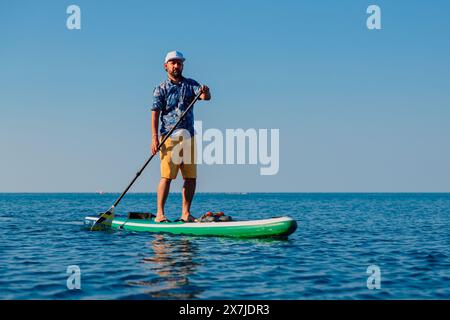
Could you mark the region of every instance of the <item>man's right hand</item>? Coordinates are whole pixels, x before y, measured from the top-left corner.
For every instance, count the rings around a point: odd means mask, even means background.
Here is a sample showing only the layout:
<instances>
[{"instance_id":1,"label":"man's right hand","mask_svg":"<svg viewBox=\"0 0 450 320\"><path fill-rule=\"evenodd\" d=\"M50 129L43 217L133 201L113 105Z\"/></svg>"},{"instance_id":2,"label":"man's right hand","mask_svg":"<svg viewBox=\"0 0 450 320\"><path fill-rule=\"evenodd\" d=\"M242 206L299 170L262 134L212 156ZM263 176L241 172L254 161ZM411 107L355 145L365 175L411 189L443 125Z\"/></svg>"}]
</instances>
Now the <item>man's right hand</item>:
<instances>
[{"instance_id":1,"label":"man's right hand","mask_svg":"<svg viewBox=\"0 0 450 320\"><path fill-rule=\"evenodd\" d=\"M151 149L152 155L156 154L158 145L159 144L158 137L156 134L155 136L153 136L152 140L152 144Z\"/></svg>"}]
</instances>

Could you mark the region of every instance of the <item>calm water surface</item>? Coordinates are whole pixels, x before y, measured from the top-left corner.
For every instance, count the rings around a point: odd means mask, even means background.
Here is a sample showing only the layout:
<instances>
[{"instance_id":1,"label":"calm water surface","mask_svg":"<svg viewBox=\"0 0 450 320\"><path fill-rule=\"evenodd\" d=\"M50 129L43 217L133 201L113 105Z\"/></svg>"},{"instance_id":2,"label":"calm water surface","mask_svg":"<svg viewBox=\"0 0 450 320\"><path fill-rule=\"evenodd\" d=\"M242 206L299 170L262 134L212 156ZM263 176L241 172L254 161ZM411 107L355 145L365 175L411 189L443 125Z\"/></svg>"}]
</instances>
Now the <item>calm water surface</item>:
<instances>
[{"instance_id":1,"label":"calm water surface","mask_svg":"<svg viewBox=\"0 0 450 320\"><path fill-rule=\"evenodd\" d=\"M237 219L252 219L288 215L298 220L298 230L287 240L242 240L222 238L160 235L122 231L114 232L90 232L83 229L83 217L107 210L118 194L0 194L0 299L450 299L450 194L197 194L192 212L198 216L207 211L223 211ZM117 213L125 215L127 211L155 211L156 194L128 194L119 205ZM76 264L81 270L81 290L68 290L66 284L68 276L66 268ZM371 265L379 266L381 273L380 289L371 290L367 288L367 268ZM179 218L181 194L171 194L167 206L169 219Z\"/></svg>"}]
</instances>

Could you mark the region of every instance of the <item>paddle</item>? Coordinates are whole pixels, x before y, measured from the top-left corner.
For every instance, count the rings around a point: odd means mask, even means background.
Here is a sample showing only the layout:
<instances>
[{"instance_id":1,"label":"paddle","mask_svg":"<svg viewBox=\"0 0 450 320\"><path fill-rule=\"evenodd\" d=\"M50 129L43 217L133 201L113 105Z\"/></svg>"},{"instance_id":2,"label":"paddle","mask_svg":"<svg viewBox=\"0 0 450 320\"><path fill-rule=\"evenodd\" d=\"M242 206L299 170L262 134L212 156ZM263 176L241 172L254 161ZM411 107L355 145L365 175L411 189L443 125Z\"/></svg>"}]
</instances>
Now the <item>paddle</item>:
<instances>
[{"instance_id":1,"label":"paddle","mask_svg":"<svg viewBox=\"0 0 450 320\"><path fill-rule=\"evenodd\" d=\"M141 174L146 167L157 153L152 154L128 185L119 197L109 209L105 212L100 214L99 217L92 226L90 230L93 231L101 230L105 228L109 228L111 226L114 215L114 210L115 208L137 179ZM163 140L159 144L157 148L158 152L165 142L170 136L186 115L198 99L203 92L200 89L200 91L188 107L182 114L177 122L165 136Z\"/></svg>"}]
</instances>

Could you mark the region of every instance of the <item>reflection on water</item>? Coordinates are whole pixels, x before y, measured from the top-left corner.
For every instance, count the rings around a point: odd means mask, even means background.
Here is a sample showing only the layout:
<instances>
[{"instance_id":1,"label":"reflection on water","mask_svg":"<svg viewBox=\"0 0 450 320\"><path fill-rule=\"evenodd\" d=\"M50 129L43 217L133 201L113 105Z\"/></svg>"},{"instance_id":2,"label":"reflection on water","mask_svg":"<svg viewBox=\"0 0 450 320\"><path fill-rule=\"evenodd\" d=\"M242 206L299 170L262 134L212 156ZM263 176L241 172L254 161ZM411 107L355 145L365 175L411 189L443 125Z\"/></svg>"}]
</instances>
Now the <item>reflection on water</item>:
<instances>
[{"instance_id":1,"label":"reflection on water","mask_svg":"<svg viewBox=\"0 0 450 320\"><path fill-rule=\"evenodd\" d=\"M196 254L196 247L189 239L179 239L165 235L155 235L154 240L148 243L153 255L142 259L146 268L155 273L155 277L147 281L130 281L128 284L147 287L145 292L153 298L178 299L195 299L197 295L204 291L196 286L190 284L189 280L189 276L195 273L196 268L199 264L193 259Z\"/></svg>"}]
</instances>

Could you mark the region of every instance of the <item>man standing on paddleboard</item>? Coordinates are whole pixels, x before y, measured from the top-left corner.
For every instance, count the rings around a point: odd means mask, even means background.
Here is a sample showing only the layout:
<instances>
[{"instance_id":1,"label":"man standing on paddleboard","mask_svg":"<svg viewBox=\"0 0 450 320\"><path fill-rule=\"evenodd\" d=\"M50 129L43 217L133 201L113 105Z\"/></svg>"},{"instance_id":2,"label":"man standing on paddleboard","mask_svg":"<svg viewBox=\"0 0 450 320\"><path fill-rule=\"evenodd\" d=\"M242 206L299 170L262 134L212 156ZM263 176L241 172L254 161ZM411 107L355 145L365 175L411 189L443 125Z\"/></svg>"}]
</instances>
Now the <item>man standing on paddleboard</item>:
<instances>
[{"instance_id":1,"label":"man standing on paddleboard","mask_svg":"<svg viewBox=\"0 0 450 320\"><path fill-rule=\"evenodd\" d=\"M194 222L198 220L189 213L196 186L197 170L196 166L194 120L193 107L187 113L177 128L160 148L161 168L161 177L157 192L157 215L154 222L169 222L164 213L164 207L169 193L171 181L177 177L178 171L181 171L184 181L182 192L182 211L181 220L187 222ZM185 59L182 53L177 51L172 51L166 54L164 67L167 72L168 78L154 89L152 110L152 142L151 151L154 155L157 151L159 142L163 140L165 136L179 119L181 115L198 94L200 100L210 100L211 96L208 86L201 86L197 81L183 77L183 66ZM181 164L179 159L174 159L177 155L183 157ZM159 121L161 121L161 125L158 136ZM185 152L189 154L186 162ZM175 151L181 149L181 152Z\"/></svg>"}]
</instances>

